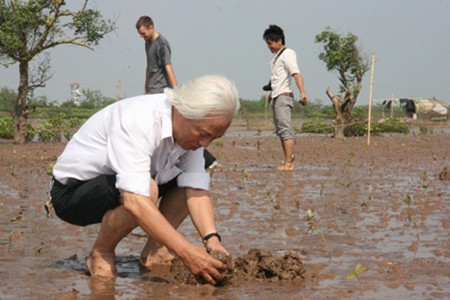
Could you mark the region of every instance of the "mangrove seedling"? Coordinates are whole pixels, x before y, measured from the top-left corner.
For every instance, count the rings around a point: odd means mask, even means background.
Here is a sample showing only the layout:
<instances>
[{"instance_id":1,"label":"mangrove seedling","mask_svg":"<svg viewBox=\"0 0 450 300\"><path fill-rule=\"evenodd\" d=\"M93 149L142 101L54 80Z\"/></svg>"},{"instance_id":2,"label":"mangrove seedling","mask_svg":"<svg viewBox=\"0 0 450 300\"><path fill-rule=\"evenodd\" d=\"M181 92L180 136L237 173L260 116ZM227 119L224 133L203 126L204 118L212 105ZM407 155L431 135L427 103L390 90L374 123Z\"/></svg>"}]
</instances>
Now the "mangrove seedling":
<instances>
[{"instance_id":1,"label":"mangrove seedling","mask_svg":"<svg viewBox=\"0 0 450 300\"><path fill-rule=\"evenodd\" d=\"M417 224L415 220L413 220L412 213L412 206L411 208L412 202L412 197L408 194L404 200L403 201L407 206L408 222L412 223L415 229L416 229L416 233L417 241L421 240L420 239L418 228Z\"/></svg>"},{"instance_id":2,"label":"mangrove seedling","mask_svg":"<svg viewBox=\"0 0 450 300\"><path fill-rule=\"evenodd\" d=\"M348 280L352 280L356 278L358 282L360 289L364 296L365 290L363 284L362 284L360 276L367 268L358 263L359 264L356 264L355 268L350 271L350 275L346 276Z\"/></svg>"},{"instance_id":3,"label":"mangrove seedling","mask_svg":"<svg viewBox=\"0 0 450 300\"><path fill-rule=\"evenodd\" d=\"M423 173L423 187L425 190L428 186L428 172L425 170Z\"/></svg>"},{"instance_id":4,"label":"mangrove seedling","mask_svg":"<svg viewBox=\"0 0 450 300\"><path fill-rule=\"evenodd\" d=\"M306 213L306 219L308 227L306 233L312 233L316 228L319 233L323 241L327 251L329 259L329 262L331 262L331 252L328 245L322 232L318 226L318 225L315 219L314 212L313 210L309 209L308 209Z\"/></svg>"}]
</instances>

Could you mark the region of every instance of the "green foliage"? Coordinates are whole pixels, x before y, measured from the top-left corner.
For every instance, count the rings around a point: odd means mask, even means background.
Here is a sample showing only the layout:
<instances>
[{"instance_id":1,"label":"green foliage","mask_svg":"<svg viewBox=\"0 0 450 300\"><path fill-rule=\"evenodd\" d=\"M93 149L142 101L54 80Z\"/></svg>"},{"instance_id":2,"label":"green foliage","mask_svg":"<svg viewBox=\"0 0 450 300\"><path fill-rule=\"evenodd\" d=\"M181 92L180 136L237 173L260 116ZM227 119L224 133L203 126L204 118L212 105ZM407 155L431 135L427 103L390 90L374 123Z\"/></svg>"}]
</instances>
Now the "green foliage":
<instances>
[{"instance_id":1,"label":"green foliage","mask_svg":"<svg viewBox=\"0 0 450 300\"><path fill-rule=\"evenodd\" d=\"M308 120L303 123L300 131L303 133L310 133L325 134L329 134L334 132L334 127L325 123L323 119L319 118L313 118Z\"/></svg>"},{"instance_id":2,"label":"green foliage","mask_svg":"<svg viewBox=\"0 0 450 300\"><path fill-rule=\"evenodd\" d=\"M29 66L41 56L48 58L47 51L59 45L67 44L79 46L91 49L107 34L115 29L115 23L108 20L104 20L100 12L88 8L88 0L81 1L80 10L70 10L65 8L66 2L62 0L37 0L31 1L16 0L12 1L0 1L0 64L7 66L16 63L20 64L19 70L21 83L16 100L14 117L21 120L15 128L15 143L25 143L27 106L28 93L39 87L44 87L46 82L49 78L50 63L49 58L41 61L35 71L30 71Z\"/></svg>"},{"instance_id":3,"label":"green foliage","mask_svg":"<svg viewBox=\"0 0 450 300\"><path fill-rule=\"evenodd\" d=\"M401 133L405 134L409 133L409 127L406 125L400 122L399 119L392 118L387 120L388 121L372 123L371 126L371 132L376 133L383 133L387 132L396 133ZM366 129L367 131L367 127L366 125Z\"/></svg>"},{"instance_id":4,"label":"green foliage","mask_svg":"<svg viewBox=\"0 0 450 300\"><path fill-rule=\"evenodd\" d=\"M46 142L52 142L61 141L64 139L69 140L78 127L85 121L77 118L67 118L62 112L49 118L34 126L27 124L27 139L31 140L36 137L39 141ZM2 117L0 120L0 138L11 139L14 137L13 125L13 121L12 117Z\"/></svg>"},{"instance_id":5,"label":"green foliage","mask_svg":"<svg viewBox=\"0 0 450 300\"><path fill-rule=\"evenodd\" d=\"M410 206L412 201L412 197L408 194L406 198L403 200L406 205L409 206Z\"/></svg>"},{"instance_id":6,"label":"green foliage","mask_svg":"<svg viewBox=\"0 0 450 300\"><path fill-rule=\"evenodd\" d=\"M42 122L36 126L28 128L28 137L31 138L37 136L40 141L45 142L51 142L62 141L63 138L69 141L75 131L84 121L76 118L66 118L65 114L59 113L61 114L56 115L49 119Z\"/></svg>"},{"instance_id":7,"label":"green foliage","mask_svg":"<svg viewBox=\"0 0 450 300\"><path fill-rule=\"evenodd\" d=\"M262 96L258 101L252 100L240 99L241 109L242 111L247 113L252 112L264 111L266 103L265 96Z\"/></svg>"},{"instance_id":8,"label":"green foliage","mask_svg":"<svg viewBox=\"0 0 450 300\"><path fill-rule=\"evenodd\" d=\"M359 279L361 275L367 268L358 263L355 267L347 277L348 280L353 280L355 278Z\"/></svg>"},{"instance_id":9,"label":"green foliage","mask_svg":"<svg viewBox=\"0 0 450 300\"><path fill-rule=\"evenodd\" d=\"M103 20L100 12L90 9L88 9L78 14L74 15L72 22L67 24L67 27L73 29L75 36L84 36L86 41L86 45L98 45L98 43L105 35L107 33L114 29L115 25L114 23L108 20Z\"/></svg>"},{"instance_id":10,"label":"green foliage","mask_svg":"<svg viewBox=\"0 0 450 300\"><path fill-rule=\"evenodd\" d=\"M364 74L368 71L369 67L367 58L362 54L361 49L357 46L358 37L352 33L348 33L346 36L338 34L328 27L323 31L315 36L315 42L324 44L324 51L319 54L319 59L325 63L328 71L332 71L336 72L341 83L340 88L341 92L351 91L351 93L355 98L359 93L359 87L358 83L360 83Z\"/></svg>"},{"instance_id":11,"label":"green foliage","mask_svg":"<svg viewBox=\"0 0 450 300\"><path fill-rule=\"evenodd\" d=\"M399 119L391 118L381 122L371 122L371 134L392 133L401 133L405 134L409 133L409 127L398 120ZM354 122L350 125L346 127L344 131L346 136L365 136L368 132L368 125L367 121L363 120L354 119Z\"/></svg>"},{"instance_id":12,"label":"green foliage","mask_svg":"<svg viewBox=\"0 0 450 300\"><path fill-rule=\"evenodd\" d=\"M432 135L434 132L433 128L428 128L424 126L420 126L419 129L420 134L425 135Z\"/></svg>"},{"instance_id":13,"label":"green foliage","mask_svg":"<svg viewBox=\"0 0 450 300\"><path fill-rule=\"evenodd\" d=\"M295 116L300 116L306 118L333 118L335 115L334 110L333 112L332 106L328 105L324 105L320 99L316 99L312 101L309 101L307 105L304 106L297 103L294 107L292 111L292 115Z\"/></svg>"},{"instance_id":14,"label":"green foliage","mask_svg":"<svg viewBox=\"0 0 450 300\"><path fill-rule=\"evenodd\" d=\"M34 112L30 113L29 119L47 119L52 118L56 115L61 114L74 118L83 119L87 119L98 111L101 108L90 109L86 109L75 106L70 106L64 105L69 102L66 102L59 106L37 107Z\"/></svg>"},{"instance_id":15,"label":"green foliage","mask_svg":"<svg viewBox=\"0 0 450 300\"><path fill-rule=\"evenodd\" d=\"M263 95L258 101L254 100L240 99L241 108L240 109L238 113L237 118L242 118L247 119L249 118L254 119L259 118L263 118L265 117L266 109L265 97ZM272 112L269 106L267 106L267 112L272 113Z\"/></svg>"},{"instance_id":16,"label":"green foliage","mask_svg":"<svg viewBox=\"0 0 450 300\"><path fill-rule=\"evenodd\" d=\"M14 104L17 97L17 95L14 90L11 89L6 87L2 87L0 90L0 110L4 111L13 112L14 110Z\"/></svg>"},{"instance_id":17,"label":"green foliage","mask_svg":"<svg viewBox=\"0 0 450 300\"><path fill-rule=\"evenodd\" d=\"M71 44L88 47L92 45L97 45L99 41L108 33L115 29L115 24L111 21L102 19L102 15L97 11L84 7L77 11L69 11L63 7L67 4L63 1L57 0L49 0L29 1L18 0L14 1L0 1L0 59L8 63L31 61L35 56L40 54L49 49L61 44ZM73 35L70 36L65 28L73 29Z\"/></svg>"},{"instance_id":18,"label":"green foliage","mask_svg":"<svg viewBox=\"0 0 450 300\"><path fill-rule=\"evenodd\" d=\"M36 107L34 108L41 107L49 107L54 106L57 104L54 102L49 102L46 96L40 96L36 97L30 97L28 101L28 105L31 107Z\"/></svg>"},{"instance_id":19,"label":"green foliage","mask_svg":"<svg viewBox=\"0 0 450 300\"><path fill-rule=\"evenodd\" d=\"M103 95L100 90L92 90L88 89L86 90L82 90L82 93L85 97L85 99L80 102L80 108L88 108L86 109L101 108L106 107L106 106L115 102L115 99L104 96Z\"/></svg>"},{"instance_id":20,"label":"green foliage","mask_svg":"<svg viewBox=\"0 0 450 300\"><path fill-rule=\"evenodd\" d=\"M13 121L12 117L0 117L0 138L7 139L12 139L14 135L13 122Z\"/></svg>"}]
</instances>

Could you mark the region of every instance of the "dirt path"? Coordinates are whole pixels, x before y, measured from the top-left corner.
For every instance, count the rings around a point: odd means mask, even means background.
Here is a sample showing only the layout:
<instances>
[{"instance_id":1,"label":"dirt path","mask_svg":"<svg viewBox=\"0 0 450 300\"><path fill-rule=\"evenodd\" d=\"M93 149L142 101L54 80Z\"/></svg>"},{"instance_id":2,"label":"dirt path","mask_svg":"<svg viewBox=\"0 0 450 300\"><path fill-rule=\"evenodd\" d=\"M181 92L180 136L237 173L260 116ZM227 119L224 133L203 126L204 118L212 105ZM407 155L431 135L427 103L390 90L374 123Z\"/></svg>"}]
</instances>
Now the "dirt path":
<instances>
[{"instance_id":1,"label":"dirt path","mask_svg":"<svg viewBox=\"0 0 450 300\"><path fill-rule=\"evenodd\" d=\"M113 280L94 279L86 276L85 259L96 236L98 226L78 227L66 224L55 217L47 218L43 205L46 200L50 177L46 174L49 166L64 148L63 144L31 144L24 146L0 144L0 279L0 299L102 299L108 295L121 299L177 298L232 299L271 299L275 296L281 299L450 299L450 180L442 175L445 167L450 168L450 139L448 134L374 137L369 148L365 138L350 138L344 141L323 137L296 136L297 167L293 172L280 173L273 170L281 158L279 141L273 136L234 132L209 147L225 168L214 173L212 187L216 206L217 222L225 245L236 260L243 257L254 248L276 257L294 254L301 259L305 272L303 281L281 280L267 282L253 278L244 278L221 287L169 283L162 278L140 271L137 258L146 237L137 229L118 246L118 270L121 276ZM196 232L189 220L179 228L189 240L201 244ZM346 278L358 264L366 269L352 280ZM307 220L307 210L313 212Z\"/></svg>"}]
</instances>

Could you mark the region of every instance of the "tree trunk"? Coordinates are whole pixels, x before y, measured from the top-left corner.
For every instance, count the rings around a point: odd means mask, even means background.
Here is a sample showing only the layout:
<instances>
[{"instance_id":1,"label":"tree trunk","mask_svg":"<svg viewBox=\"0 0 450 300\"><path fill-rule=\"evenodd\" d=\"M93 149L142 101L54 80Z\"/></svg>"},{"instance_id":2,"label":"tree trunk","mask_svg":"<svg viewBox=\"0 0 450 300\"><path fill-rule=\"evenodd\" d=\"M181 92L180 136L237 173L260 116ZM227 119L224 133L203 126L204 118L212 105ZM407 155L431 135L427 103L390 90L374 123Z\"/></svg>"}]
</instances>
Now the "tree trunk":
<instances>
[{"instance_id":1,"label":"tree trunk","mask_svg":"<svg viewBox=\"0 0 450 300\"><path fill-rule=\"evenodd\" d=\"M335 131L335 138L339 138L341 139L345 137L344 131L345 127L345 123L342 112L341 112L340 108L336 108L335 106L336 117L335 124L336 124Z\"/></svg>"},{"instance_id":2,"label":"tree trunk","mask_svg":"<svg viewBox=\"0 0 450 300\"><path fill-rule=\"evenodd\" d=\"M344 102L340 97L333 94L328 86L326 90L326 94L330 99L332 101L334 110L336 115L335 124L336 125L335 130L335 138L344 138L345 121L343 108Z\"/></svg>"},{"instance_id":3,"label":"tree trunk","mask_svg":"<svg viewBox=\"0 0 450 300\"><path fill-rule=\"evenodd\" d=\"M14 114L14 140L15 144L25 144L27 141L27 116L29 112L26 103L26 101L29 89L29 62L20 62L19 67L20 81L18 91L18 95L16 99L15 109Z\"/></svg>"}]
</instances>

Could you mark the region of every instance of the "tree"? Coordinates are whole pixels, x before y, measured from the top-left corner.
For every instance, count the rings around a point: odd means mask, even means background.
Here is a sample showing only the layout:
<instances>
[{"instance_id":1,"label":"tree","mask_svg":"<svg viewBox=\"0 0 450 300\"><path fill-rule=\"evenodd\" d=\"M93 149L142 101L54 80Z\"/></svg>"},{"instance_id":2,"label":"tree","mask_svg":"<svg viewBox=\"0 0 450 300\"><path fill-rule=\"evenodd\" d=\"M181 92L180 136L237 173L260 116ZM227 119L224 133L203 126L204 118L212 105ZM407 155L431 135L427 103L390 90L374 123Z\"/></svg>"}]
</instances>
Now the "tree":
<instances>
[{"instance_id":1,"label":"tree","mask_svg":"<svg viewBox=\"0 0 450 300\"><path fill-rule=\"evenodd\" d=\"M336 115L336 126L335 137L341 138L346 135L345 129L352 121L352 111L362 87L362 80L364 75L369 69L369 65L367 57L362 51L360 47L356 44L358 37L349 32L346 36L337 34L328 27L324 31L315 36L315 43L324 43L324 51L319 54L319 59L325 62L328 71L336 72L340 83L339 90L340 95L334 95L328 85L326 89L326 94L332 102Z\"/></svg>"},{"instance_id":2,"label":"tree","mask_svg":"<svg viewBox=\"0 0 450 300\"><path fill-rule=\"evenodd\" d=\"M89 0L84 0L80 10L72 10L66 9L64 0L0 0L0 64L6 67L15 63L19 63L19 74L20 78L13 116L14 120L14 143L22 144L26 143L26 131L27 115L31 112L31 108L27 105L27 95L38 87L45 87L45 83L50 79L50 60L47 50L60 45L69 44L84 47L92 50L104 36L115 29L115 23L109 20L105 20L98 11L86 8ZM37 67L30 71L31 62L37 62Z\"/></svg>"},{"instance_id":3,"label":"tree","mask_svg":"<svg viewBox=\"0 0 450 300\"><path fill-rule=\"evenodd\" d=\"M115 102L115 99L104 96L99 90L94 90L88 89L86 90L82 90L82 95L84 95L85 99L81 101L80 106L82 108L86 108L90 109L95 108L101 108L106 107L106 106Z\"/></svg>"}]
</instances>

